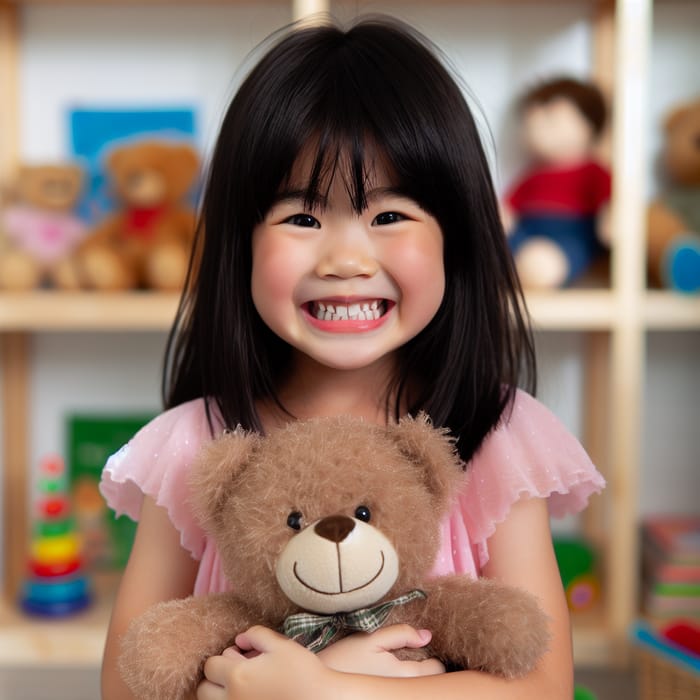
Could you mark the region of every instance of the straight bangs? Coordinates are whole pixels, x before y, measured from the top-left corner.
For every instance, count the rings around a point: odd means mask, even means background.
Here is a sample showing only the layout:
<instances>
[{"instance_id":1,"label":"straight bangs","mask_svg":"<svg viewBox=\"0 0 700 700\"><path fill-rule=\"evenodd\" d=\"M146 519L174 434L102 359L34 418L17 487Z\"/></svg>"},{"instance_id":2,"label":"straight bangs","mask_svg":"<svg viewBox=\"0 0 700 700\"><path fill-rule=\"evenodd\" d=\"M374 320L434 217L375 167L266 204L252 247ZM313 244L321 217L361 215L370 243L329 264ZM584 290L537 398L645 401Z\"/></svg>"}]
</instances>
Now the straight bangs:
<instances>
[{"instance_id":1,"label":"straight bangs","mask_svg":"<svg viewBox=\"0 0 700 700\"><path fill-rule=\"evenodd\" d=\"M393 186L439 219L459 188L449 191L457 171L467 166L454 157L460 142L469 137L465 130L445 129L445 111L451 111L455 123L472 117L460 92L446 76L443 68L417 36L407 43L405 26L397 36L387 31L387 20L376 23L366 20L345 32L333 27L298 29L258 65L238 92L242 109L235 110L241 124L237 151L230 159L247 178L238 181L237 214L247 210L250 216L241 229L250 231L265 216L281 190L294 189L311 207L324 201L335 176L341 176L354 208L358 214L367 207L366 188L376 167L385 168ZM264 87L263 91L247 89L247 84Z\"/></svg>"}]
</instances>

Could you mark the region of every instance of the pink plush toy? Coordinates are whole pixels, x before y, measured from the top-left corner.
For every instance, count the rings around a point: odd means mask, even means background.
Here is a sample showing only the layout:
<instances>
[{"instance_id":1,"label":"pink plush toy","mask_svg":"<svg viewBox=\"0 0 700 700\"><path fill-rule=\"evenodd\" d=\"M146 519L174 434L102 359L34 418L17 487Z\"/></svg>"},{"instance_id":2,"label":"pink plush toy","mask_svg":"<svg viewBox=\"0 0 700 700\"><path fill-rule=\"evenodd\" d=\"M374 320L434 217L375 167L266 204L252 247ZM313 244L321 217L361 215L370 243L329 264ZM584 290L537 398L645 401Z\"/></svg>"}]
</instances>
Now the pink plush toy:
<instances>
[{"instance_id":1,"label":"pink plush toy","mask_svg":"<svg viewBox=\"0 0 700 700\"><path fill-rule=\"evenodd\" d=\"M0 288L12 290L24 290L44 286L72 289L79 286L73 259L73 254L78 244L86 236L86 225L74 212L83 184L83 172L76 164L57 165L25 166L20 170L16 185L16 203L8 206L0 212Z\"/></svg>"}]
</instances>

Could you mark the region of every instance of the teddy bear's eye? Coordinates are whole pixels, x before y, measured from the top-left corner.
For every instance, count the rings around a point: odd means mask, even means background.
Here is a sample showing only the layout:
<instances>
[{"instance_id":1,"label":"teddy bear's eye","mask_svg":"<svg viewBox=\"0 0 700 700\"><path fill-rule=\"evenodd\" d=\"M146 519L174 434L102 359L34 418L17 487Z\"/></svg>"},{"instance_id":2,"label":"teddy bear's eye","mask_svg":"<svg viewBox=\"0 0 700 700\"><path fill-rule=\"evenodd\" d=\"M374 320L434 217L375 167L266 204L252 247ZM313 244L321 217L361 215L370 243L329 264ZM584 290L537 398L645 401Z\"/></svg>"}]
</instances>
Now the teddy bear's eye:
<instances>
[{"instance_id":1,"label":"teddy bear's eye","mask_svg":"<svg viewBox=\"0 0 700 700\"><path fill-rule=\"evenodd\" d=\"M356 518L365 522L370 522L371 514L369 508L363 505L361 505L356 509L355 514L355 518Z\"/></svg>"},{"instance_id":2,"label":"teddy bear's eye","mask_svg":"<svg viewBox=\"0 0 700 700\"><path fill-rule=\"evenodd\" d=\"M287 522L287 526L295 530L301 530L302 514L297 511L293 511L288 515Z\"/></svg>"}]
</instances>

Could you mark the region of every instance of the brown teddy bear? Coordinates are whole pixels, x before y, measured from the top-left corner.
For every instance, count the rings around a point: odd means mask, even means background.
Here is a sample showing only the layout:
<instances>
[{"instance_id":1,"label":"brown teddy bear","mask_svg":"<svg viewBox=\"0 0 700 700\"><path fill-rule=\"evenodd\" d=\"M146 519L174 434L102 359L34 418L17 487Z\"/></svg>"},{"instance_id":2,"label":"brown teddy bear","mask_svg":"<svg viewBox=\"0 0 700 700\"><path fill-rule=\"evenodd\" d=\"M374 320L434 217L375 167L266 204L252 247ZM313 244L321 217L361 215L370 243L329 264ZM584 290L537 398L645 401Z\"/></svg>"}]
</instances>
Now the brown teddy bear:
<instances>
[{"instance_id":1,"label":"brown teddy bear","mask_svg":"<svg viewBox=\"0 0 700 700\"><path fill-rule=\"evenodd\" d=\"M647 223L648 233L648 246L647 253L650 282L654 285L668 288L687 293L700 293L700 99L682 105L672 111L664 122L665 139L661 159L661 166L664 182L661 194L649 207Z\"/></svg>"},{"instance_id":2,"label":"brown teddy bear","mask_svg":"<svg viewBox=\"0 0 700 700\"><path fill-rule=\"evenodd\" d=\"M74 252L87 231L86 225L74 212L83 188L84 172L76 163L58 163L46 165L28 165L20 168L10 197L11 201L0 213L0 288L14 291L27 290L43 286L74 290L79 286L73 262Z\"/></svg>"},{"instance_id":3,"label":"brown teddy bear","mask_svg":"<svg viewBox=\"0 0 700 700\"><path fill-rule=\"evenodd\" d=\"M199 170L199 158L197 152L187 144L144 139L112 150L106 162L107 173L120 203L119 209L105 218L84 242L79 251L80 278L84 287L105 291L144 288L175 292L183 287L195 229L195 212L184 200L194 183Z\"/></svg>"},{"instance_id":4,"label":"brown teddy bear","mask_svg":"<svg viewBox=\"0 0 700 700\"><path fill-rule=\"evenodd\" d=\"M258 623L275 628L317 652L328 642L355 630L372 631L379 624L405 623L434 632L429 649L416 650L421 654L511 678L529 673L545 649L548 637L546 618L532 595L493 581L454 574L430 580L429 574L439 547L440 526L466 476L451 439L422 416L382 428L348 416L293 422L264 436L238 429L207 444L193 468L191 486L196 511L204 528L216 540L226 576L236 585L232 591L159 603L134 620L121 642L120 673L136 697L151 700L188 698L201 678L204 660L231 645L237 634ZM405 650L405 657L416 658L414 650Z\"/></svg>"}]
</instances>

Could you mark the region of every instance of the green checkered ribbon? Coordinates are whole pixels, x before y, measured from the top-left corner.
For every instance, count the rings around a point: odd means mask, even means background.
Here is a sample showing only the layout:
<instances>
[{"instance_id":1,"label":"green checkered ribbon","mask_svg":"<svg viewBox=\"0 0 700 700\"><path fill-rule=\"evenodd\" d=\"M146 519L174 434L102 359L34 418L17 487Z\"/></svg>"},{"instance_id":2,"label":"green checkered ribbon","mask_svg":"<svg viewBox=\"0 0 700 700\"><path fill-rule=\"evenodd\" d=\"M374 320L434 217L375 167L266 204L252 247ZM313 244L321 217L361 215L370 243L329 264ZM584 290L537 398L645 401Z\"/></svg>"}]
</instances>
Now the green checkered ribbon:
<instances>
[{"instance_id":1,"label":"green checkered ribbon","mask_svg":"<svg viewBox=\"0 0 700 700\"><path fill-rule=\"evenodd\" d=\"M288 637L298 642L315 653L321 651L339 635L344 632L365 632L370 633L380 628L386 620L393 607L419 599L426 599L426 594L420 590L415 590L406 594L371 607L361 609L347 613L338 613L331 615L320 615L304 612L291 615L284 621L281 631Z\"/></svg>"}]
</instances>

